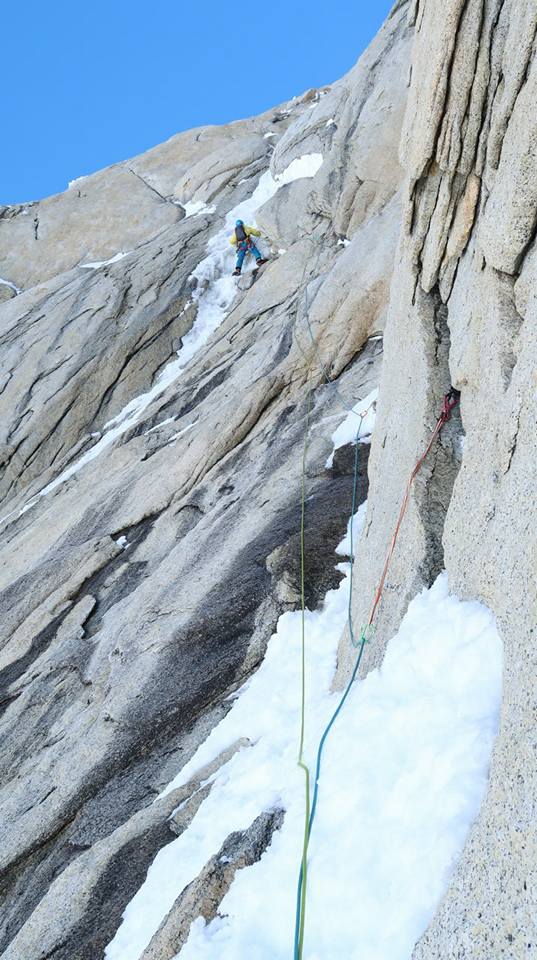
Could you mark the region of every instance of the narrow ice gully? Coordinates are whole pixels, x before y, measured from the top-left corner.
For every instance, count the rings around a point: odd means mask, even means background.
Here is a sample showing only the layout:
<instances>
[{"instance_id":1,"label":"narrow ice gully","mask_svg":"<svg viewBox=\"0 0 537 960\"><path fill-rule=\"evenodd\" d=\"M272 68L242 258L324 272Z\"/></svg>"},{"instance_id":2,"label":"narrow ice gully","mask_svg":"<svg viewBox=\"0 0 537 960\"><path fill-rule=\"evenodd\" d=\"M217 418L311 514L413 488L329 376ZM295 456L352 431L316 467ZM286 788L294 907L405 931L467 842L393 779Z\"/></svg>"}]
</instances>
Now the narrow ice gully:
<instances>
[{"instance_id":1,"label":"narrow ice gully","mask_svg":"<svg viewBox=\"0 0 537 960\"><path fill-rule=\"evenodd\" d=\"M230 256L229 233L238 218L255 221L256 211L275 194L280 187L297 179L314 177L324 161L322 154L314 153L295 158L283 172L274 178L269 170L262 174L253 195L227 213L224 225L209 241L206 256L191 275L198 283L192 298L197 306L197 318L190 331L183 337L182 346L176 358L165 367L149 391L134 398L105 427L105 432L95 444L27 502L17 513L21 516L43 498L80 471L83 467L96 458L137 422L150 404L165 392L225 318L236 294L236 287L230 274L229 263ZM127 255L122 252L107 261L84 264L86 268L97 269L107 263L113 263ZM192 213L201 210L196 204L190 204L187 209ZM14 513L0 518L0 523L10 518Z\"/></svg>"},{"instance_id":2,"label":"narrow ice gully","mask_svg":"<svg viewBox=\"0 0 537 960\"><path fill-rule=\"evenodd\" d=\"M413 600L397 634L390 641L383 666L353 688L326 746L315 830L310 843L308 896L304 958L317 960L410 960L413 946L435 912L485 792L491 748L498 726L502 665L502 647L491 612L477 602L462 602L451 594L444 574ZM212 790L186 831L159 852L148 872L146 880L125 911L123 921L105 953L106 960L137 960L178 896L233 831L245 830L263 809L284 808L286 818L258 864L238 872L214 922L195 919L179 960L288 960L292 950L296 888L304 819L304 779L296 764L300 696L300 611L282 615L260 668L239 692L231 710L164 792L185 783L200 768L241 737L251 741L214 776ZM331 692L338 643L346 621L350 564L337 564L345 576L337 590L328 591L321 610L306 613L307 645L307 760L312 768L319 737L339 697ZM334 448L348 441L350 413L332 436ZM365 520L365 503L352 519L356 541ZM348 554L349 529L337 552ZM360 405L366 410L372 395Z\"/></svg>"}]
</instances>

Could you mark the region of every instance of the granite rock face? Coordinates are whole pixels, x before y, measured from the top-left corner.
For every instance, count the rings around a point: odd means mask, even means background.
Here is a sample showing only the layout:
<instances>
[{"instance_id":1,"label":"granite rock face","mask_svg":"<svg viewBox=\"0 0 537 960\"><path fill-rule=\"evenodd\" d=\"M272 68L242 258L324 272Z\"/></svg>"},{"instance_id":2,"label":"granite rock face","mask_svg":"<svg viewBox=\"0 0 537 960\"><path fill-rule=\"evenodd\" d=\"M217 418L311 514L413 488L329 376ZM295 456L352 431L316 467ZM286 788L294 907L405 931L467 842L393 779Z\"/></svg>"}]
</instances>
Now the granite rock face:
<instances>
[{"instance_id":1,"label":"granite rock face","mask_svg":"<svg viewBox=\"0 0 537 960\"><path fill-rule=\"evenodd\" d=\"M531 0L398 0L379 35L345 78L252 119L183 133L143 155L76 182L55 198L0 210L0 275L15 286L0 285L0 606L0 891L0 955L8 960L88 960L100 957L158 850L186 826L209 791L211 770L153 803L230 706L229 695L257 668L280 614L299 605L298 541L302 444L309 406L312 427L307 469L308 604L314 607L339 579L332 556L350 515L353 458L344 449L326 469L333 418L380 383L380 403L369 463L368 514L355 565L354 620L367 619L409 473L425 447L450 384L461 390L461 402L416 480L363 670L377 666L411 599L445 567L459 597L483 600L495 613L505 646L504 697L487 796L437 915L415 949L415 960L491 960L531 956L537 942L535 673L536 569L537 272L536 59L537 10ZM281 811L261 812L245 835L232 835L177 900L144 956L175 956L193 916L214 916L236 870L258 859L281 823ZM268 170L277 181L297 158L320 156L315 173L281 184L255 214L272 261L237 289L217 285L234 261L216 258L213 273L201 269L234 207L251 197ZM187 353L207 298L222 317L199 350ZM344 683L352 666L348 638L342 636L336 685Z\"/></svg>"},{"instance_id":2,"label":"granite rock face","mask_svg":"<svg viewBox=\"0 0 537 960\"><path fill-rule=\"evenodd\" d=\"M185 217L185 203L225 199L241 179L250 177L267 167L272 150L271 139L263 135L274 129L274 120L278 115L277 109L259 117L218 127L203 127L182 133L142 155L72 182L66 192L41 201L10 207L0 207L0 274L24 290L81 264L107 260L122 252L130 252Z\"/></svg>"},{"instance_id":3,"label":"granite rock face","mask_svg":"<svg viewBox=\"0 0 537 960\"><path fill-rule=\"evenodd\" d=\"M384 646L416 592L429 585L442 567L447 568L451 588L461 597L482 600L494 611L503 637L505 654L501 728L494 751L488 794L441 908L414 951L416 960L456 958L520 958L533 955L537 941L537 867L536 848L537 744L535 704L537 592L536 581L537 463L535 433L537 418L535 313L537 300L535 233L537 222L537 169L535 162L537 62L535 56L537 9L533 2L490 2L417 0L408 13L415 30L408 102L399 158L405 171L403 215L386 325L377 429L371 450L369 511L356 569L356 621L366 618L399 508L402 489L432 430L450 383L462 391L460 408L443 431L440 443L418 477L387 582L373 643L368 649L364 671L381 662ZM348 646L342 641L339 681L349 674Z\"/></svg>"},{"instance_id":4,"label":"granite rock face","mask_svg":"<svg viewBox=\"0 0 537 960\"><path fill-rule=\"evenodd\" d=\"M0 482L2 542L0 565L1 894L0 955L8 960L88 960L102 955L154 856L179 827L169 815L179 804L191 817L211 786L193 782L178 795L153 802L229 708L229 696L258 665L281 612L299 606L298 541L302 445L309 406L313 430L308 459L308 603L314 607L342 576L334 567L334 548L345 532L351 504L352 457L343 455L327 470L334 419L345 415L339 397L352 404L378 385L391 277L400 218L402 170L395 153L407 94L398 77L408 70L412 30L400 8L350 75L329 88L308 93L253 120L181 134L146 154L76 182L62 195L0 212L0 275L23 290L0 307ZM234 267L228 241L207 268L229 211L250 198L269 169L275 179L300 157L320 154L316 172L281 186L255 216L272 244L271 262L240 289L222 278ZM246 838L229 838L236 868L258 857L282 819L275 813L268 823L256 821ZM180 900L160 937L170 945L198 903L199 883ZM192 352L190 336L207 305L223 315L200 349ZM217 851L205 878L214 877L213 911L232 879L231 866L219 877ZM370 180L374 152L385 158ZM179 370L183 350L191 359Z\"/></svg>"},{"instance_id":5,"label":"granite rock face","mask_svg":"<svg viewBox=\"0 0 537 960\"><path fill-rule=\"evenodd\" d=\"M284 817L284 810L274 810L261 813L246 831L231 834L216 855L212 857L195 880L182 891L141 957L141 960L173 960L187 941L192 921L201 916L208 923L217 916L219 905L231 885L237 871L258 861L270 843L274 831L280 828Z\"/></svg>"}]
</instances>

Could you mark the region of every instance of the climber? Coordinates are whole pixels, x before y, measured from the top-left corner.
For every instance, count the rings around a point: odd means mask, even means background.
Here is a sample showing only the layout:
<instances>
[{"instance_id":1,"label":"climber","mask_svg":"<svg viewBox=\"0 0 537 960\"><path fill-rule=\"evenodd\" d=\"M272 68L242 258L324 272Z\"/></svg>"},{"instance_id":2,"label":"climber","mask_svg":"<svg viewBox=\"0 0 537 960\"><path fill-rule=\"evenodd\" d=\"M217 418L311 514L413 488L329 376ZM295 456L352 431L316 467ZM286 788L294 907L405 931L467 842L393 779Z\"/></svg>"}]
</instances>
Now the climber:
<instances>
[{"instance_id":1,"label":"climber","mask_svg":"<svg viewBox=\"0 0 537 960\"><path fill-rule=\"evenodd\" d=\"M233 276L240 276L243 262L247 252L249 252L255 257L257 265L260 266L267 262L267 259L263 257L252 239L252 235L258 237L262 234L257 230L244 224L243 220L237 220L234 232L230 239L230 243L237 248L237 255L236 268L233 272Z\"/></svg>"}]
</instances>

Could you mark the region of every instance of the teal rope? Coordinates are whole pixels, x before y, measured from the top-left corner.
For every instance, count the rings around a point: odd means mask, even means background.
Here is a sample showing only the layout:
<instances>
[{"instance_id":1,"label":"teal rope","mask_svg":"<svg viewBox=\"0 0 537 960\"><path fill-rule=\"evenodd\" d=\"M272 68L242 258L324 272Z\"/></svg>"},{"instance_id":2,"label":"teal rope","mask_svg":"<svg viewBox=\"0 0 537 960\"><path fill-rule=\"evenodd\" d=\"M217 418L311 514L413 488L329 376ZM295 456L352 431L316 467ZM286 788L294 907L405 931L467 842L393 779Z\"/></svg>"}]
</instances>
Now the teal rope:
<instances>
[{"instance_id":1,"label":"teal rope","mask_svg":"<svg viewBox=\"0 0 537 960\"><path fill-rule=\"evenodd\" d=\"M322 758L325 744L331 730L346 701L357 674L367 640L365 629L361 633L360 640L356 644L355 637L350 596L348 609L347 620L351 641L354 647L358 647L358 655L349 681L331 717L322 734L317 751L314 786L312 797L311 808L309 815L297 888L294 946L294 960L302 960L306 895L307 889L307 872L304 868L307 861L307 853L312 830L316 814ZM352 528L352 520L354 516L356 505L359 458L360 427L356 435L352 502L351 525L350 578L352 592L352 585L354 562Z\"/></svg>"},{"instance_id":2,"label":"teal rope","mask_svg":"<svg viewBox=\"0 0 537 960\"><path fill-rule=\"evenodd\" d=\"M305 666L304 607L304 589L302 596L302 712L299 764L306 772L306 814L301 863L297 891L294 946L294 960L302 960L305 924L305 917L307 886L307 855L311 833L316 813L321 765L324 746L331 729L343 707L357 674L367 640L364 629L361 634L360 641L356 642L352 613L354 553L353 520L356 508L359 462L359 449L360 435L364 414L358 414L342 395L336 383L331 379L328 369L322 360L309 318L308 296L306 287L306 304L305 317L310 337L322 375L326 382L332 386L342 406L360 418L360 424L356 435L350 533L350 585L347 621L352 646L359 649L355 665L349 682L337 706L322 735L317 752L314 787L310 810L310 772L303 760L303 751L305 696L304 682ZM305 454L309 429L309 407L308 412L302 469L302 518L301 537L302 575L304 572L304 561L305 547L303 530Z\"/></svg>"},{"instance_id":3,"label":"teal rope","mask_svg":"<svg viewBox=\"0 0 537 960\"><path fill-rule=\"evenodd\" d=\"M362 419L356 436L355 445L355 452L354 471L350 528L350 582L347 621L352 646L356 648L357 644L355 640L352 613L353 585L354 553L354 542L353 523L356 510L357 483L358 479L359 459L358 454L359 450L360 434L363 418Z\"/></svg>"}]
</instances>

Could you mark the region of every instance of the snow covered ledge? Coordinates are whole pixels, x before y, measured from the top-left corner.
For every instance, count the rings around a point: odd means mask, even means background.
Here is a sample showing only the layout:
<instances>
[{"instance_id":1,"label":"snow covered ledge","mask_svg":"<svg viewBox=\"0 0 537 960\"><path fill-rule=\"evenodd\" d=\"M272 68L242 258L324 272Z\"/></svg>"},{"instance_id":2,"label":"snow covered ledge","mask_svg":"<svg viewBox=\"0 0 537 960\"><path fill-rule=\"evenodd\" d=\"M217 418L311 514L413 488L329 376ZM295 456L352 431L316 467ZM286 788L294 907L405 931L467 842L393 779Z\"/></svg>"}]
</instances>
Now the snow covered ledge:
<instances>
[{"instance_id":1,"label":"snow covered ledge","mask_svg":"<svg viewBox=\"0 0 537 960\"><path fill-rule=\"evenodd\" d=\"M498 728L503 650L492 614L478 602L462 602L449 593L446 573L413 600L396 636L390 642L383 665L354 687L328 742L322 772L318 814L310 846L305 958L327 960L380 957L384 960L410 960L412 949L434 914L485 793L492 744ZM286 808L284 824L259 862L239 872L221 905L219 918L207 925L201 917L192 924L189 940L180 952L180 960L230 960L255 955L256 960L287 960L292 943L296 886L304 813L303 779L296 765L298 715L300 614L284 613L258 672L243 688L231 710L168 789L174 787L240 737L248 737L253 746L236 754L215 776L211 793L184 834L159 852L141 889L128 906L121 926L105 954L107 960L137 960L177 897L232 831L247 829L261 809ZM311 767L318 738L338 698L330 692L339 637L345 621L349 584L348 575L337 590L329 592L322 610L307 614L308 646L307 757Z\"/></svg>"},{"instance_id":2,"label":"snow covered ledge","mask_svg":"<svg viewBox=\"0 0 537 960\"><path fill-rule=\"evenodd\" d=\"M0 278L0 287L4 287L4 291L0 290L0 302L6 299L9 299L15 296L19 296L22 291L12 282L4 278Z\"/></svg>"}]
</instances>

